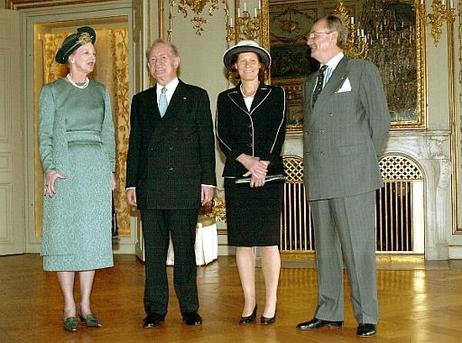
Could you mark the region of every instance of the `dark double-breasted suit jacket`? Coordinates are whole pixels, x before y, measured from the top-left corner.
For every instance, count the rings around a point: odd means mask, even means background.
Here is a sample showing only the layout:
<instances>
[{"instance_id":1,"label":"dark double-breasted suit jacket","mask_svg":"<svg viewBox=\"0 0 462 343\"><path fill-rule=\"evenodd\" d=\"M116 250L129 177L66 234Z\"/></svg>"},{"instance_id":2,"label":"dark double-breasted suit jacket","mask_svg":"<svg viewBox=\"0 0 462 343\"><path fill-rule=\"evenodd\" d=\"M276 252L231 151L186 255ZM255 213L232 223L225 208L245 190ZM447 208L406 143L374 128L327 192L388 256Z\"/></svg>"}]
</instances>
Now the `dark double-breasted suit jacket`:
<instances>
[{"instance_id":1,"label":"dark double-breasted suit jacket","mask_svg":"<svg viewBox=\"0 0 462 343\"><path fill-rule=\"evenodd\" d=\"M211 117L209 99L206 91L196 86L190 85L180 81L170 101L165 115L162 119L159 113L156 96L156 87L150 88L133 96L131 111L131 127L127 160L127 187L136 187L138 209L191 209L200 207L201 184L216 186L213 126Z\"/></svg>"}]
</instances>

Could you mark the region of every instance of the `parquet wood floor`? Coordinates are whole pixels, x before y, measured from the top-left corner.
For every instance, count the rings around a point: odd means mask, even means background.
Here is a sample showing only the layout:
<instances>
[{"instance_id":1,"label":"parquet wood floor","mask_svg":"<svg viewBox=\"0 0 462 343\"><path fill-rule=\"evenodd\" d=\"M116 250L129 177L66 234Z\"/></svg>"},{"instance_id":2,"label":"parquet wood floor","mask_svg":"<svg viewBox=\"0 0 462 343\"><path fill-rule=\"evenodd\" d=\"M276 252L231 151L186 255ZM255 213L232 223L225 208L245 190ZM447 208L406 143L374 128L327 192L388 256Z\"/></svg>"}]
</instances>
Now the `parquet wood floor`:
<instances>
[{"instance_id":1,"label":"parquet wood floor","mask_svg":"<svg viewBox=\"0 0 462 343\"><path fill-rule=\"evenodd\" d=\"M208 266L198 268L198 280L201 306L200 312L204 320L202 327L188 327L182 324L177 301L171 286L170 308L165 322L161 327L148 330L141 327L144 314L142 304L144 276L144 265L133 256L116 256L116 267L97 272L93 295L93 308L105 326L98 329L82 327L75 333L69 333L62 330L61 318L62 302L55 274L42 272L40 256L33 254L25 255L0 257L0 342L86 342L206 342L235 343L286 342L290 343L303 342L462 342L462 261L426 262L410 264L388 263L379 265L378 277L380 310L380 319L377 336L365 339L355 337L356 323L352 314L350 300L346 300L345 325L342 330L322 329L312 332L304 332L294 329L297 323L311 318L316 304L316 270L312 268L283 268L281 274L278 301L278 317L275 325L267 326L256 324L242 326L237 324L241 312L242 298L239 280L233 257L223 257ZM261 270L257 270L258 298L263 307L263 282ZM349 294L347 282L345 294Z\"/></svg>"}]
</instances>

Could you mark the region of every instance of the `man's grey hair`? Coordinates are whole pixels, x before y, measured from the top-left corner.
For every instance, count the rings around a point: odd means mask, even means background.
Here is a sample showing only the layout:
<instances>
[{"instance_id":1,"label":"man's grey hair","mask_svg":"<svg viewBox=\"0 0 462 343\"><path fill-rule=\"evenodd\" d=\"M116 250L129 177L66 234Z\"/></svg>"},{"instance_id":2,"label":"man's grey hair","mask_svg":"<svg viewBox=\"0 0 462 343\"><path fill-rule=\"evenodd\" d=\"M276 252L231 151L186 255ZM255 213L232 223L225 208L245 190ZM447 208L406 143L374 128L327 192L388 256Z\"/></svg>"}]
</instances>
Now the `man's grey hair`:
<instances>
[{"instance_id":1,"label":"man's grey hair","mask_svg":"<svg viewBox=\"0 0 462 343\"><path fill-rule=\"evenodd\" d=\"M342 49L344 48L346 42L346 38L347 30L345 27L341 18L335 15L328 15L318 20L320 21L324 20L329 31L332 32L337 32L338 34L337 42L337 46Z\"/></svg>"},{"instance_id":2,"label":"man's grey hair","mask_svg":"<svg viewBox=\"0 0 462 343\"><path fill-rule=\"evenodd\" d=\"M156 39L152 44L147 50L146 53L146 57L148 61L151 52L157 45L164 44L170 47L171 52L173 56L178 57L179 57L178 50L176 46L172 43L161 39Z\"/></svg>"}]
</instances>

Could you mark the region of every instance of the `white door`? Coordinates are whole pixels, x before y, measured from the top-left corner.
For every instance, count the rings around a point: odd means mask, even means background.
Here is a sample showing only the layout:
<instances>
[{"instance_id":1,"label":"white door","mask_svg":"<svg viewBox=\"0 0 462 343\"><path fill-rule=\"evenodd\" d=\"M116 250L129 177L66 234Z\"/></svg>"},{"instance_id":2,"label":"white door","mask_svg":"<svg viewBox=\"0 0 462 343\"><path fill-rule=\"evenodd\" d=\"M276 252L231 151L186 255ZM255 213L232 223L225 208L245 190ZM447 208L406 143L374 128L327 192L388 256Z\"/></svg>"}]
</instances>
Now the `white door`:
<instances>
[{"instance_id":1,"label":"white door","mask_svg":"<svg viewBox=\"0 0 462 343\"><path fill-rule=\"evenodd\" d=\"M24 253L25 245L25 197L24 142L23 138L24 126L24 115L22 109L22 72L20 42L20 17L17 11L0 9L0 145L0 255Z\"/></svg>"}]
</instances>

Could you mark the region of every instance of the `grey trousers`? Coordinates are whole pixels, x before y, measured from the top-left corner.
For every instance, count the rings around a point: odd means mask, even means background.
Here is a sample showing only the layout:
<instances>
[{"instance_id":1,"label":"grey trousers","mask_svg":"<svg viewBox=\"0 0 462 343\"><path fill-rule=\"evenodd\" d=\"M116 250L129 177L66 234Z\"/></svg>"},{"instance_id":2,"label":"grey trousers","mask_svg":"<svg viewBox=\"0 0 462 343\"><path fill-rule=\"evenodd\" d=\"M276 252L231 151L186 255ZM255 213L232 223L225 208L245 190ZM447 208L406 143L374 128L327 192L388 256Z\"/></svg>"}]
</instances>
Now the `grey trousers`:
<instances>
[{"instance_id":1,"label":"grey trousers","mask_svg":"<svg viewBox=\"0 0 462 343\"><path fill-rule=\"evenodd\" d=\"M314 227L318 273L318 303L315 318L334 321L343 321L344 317L343 260L346 265L351 286L351 299L356 320L360 323L376 324L378 319L378 311L375 246L376 242L374 226L375 213L375 191L349 197L310 201Z\"/></svg>"}]
</instances>

